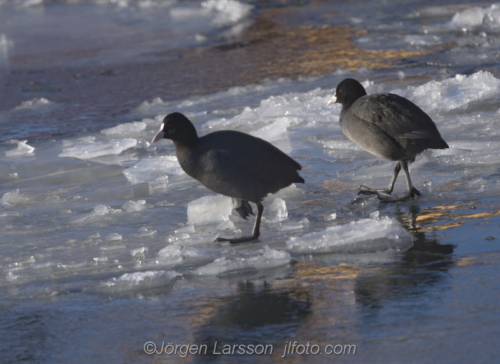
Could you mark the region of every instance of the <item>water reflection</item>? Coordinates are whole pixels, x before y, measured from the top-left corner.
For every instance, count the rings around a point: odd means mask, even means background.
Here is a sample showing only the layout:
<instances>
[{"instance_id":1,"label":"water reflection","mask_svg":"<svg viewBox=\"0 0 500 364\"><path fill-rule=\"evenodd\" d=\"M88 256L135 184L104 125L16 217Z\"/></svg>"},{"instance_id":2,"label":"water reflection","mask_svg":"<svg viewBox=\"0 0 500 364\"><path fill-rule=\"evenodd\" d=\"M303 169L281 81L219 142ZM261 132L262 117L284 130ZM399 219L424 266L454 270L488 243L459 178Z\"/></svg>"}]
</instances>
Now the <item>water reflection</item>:
<instances>
[{"instance_id":1,"label":"water reflection","mask_svg":"<svg viewBox=\"0 0 500 364\"><path fill-rule=\"evenodd\" d=\"M443 290L450 286L448 271L454 264L453 256L454 246L450 244L441 244L435 234L424 232L415 225L421 209L417 201L406 204L397 204L387 208L394 209L392 214L414 236L414 247L403 253L385 252L346 255L328 254L302 255L287 276L271 280L261 284L240 280L237 284L236 292L223 298L218 298L210 304L210 313L197 326L194 336L196 344L208 346L207 355L194 359L200 361L215 360L220 356L214 354L214 350L220 351L223 345L245 345L272 344L274 349L273 357L279 358L286 343L295 340L299 343L317 344L323 347L328 344L348 344L363 347L370 341L376 343L384 339L384 330L407 320L416 320L440 299Z\"/></svg>"},{"instance_id":2,"label":"water reflection","mask_svg":"<svg viewBox=\"0 0 500 364\"><path fill-rule=\"evenodd\" d=\"M311 312L311 299L309 291L304 289L287 287L283 288L276 287L273 283L265 283L261 286L252 282L238 282L236 293L221 300L217 308L206 323L201 326L194 335L196 344L208 346L207 356L216 358L215 352L221 352L225 345L272 345L275 351L274 355L277 355L277 346L282 344L292 336L300 324ZM206 360L206 356L197 358L202 361Z\"/></svg>"},{"instance_id":3,"label":"water reflection","mask_svg":"<svg viewBox=\"0 0 500 364\"><path fill-rule=\"evenodd\" d=\"M388 266L379 266L375 268L368 268L363 270L364 274L358 275L355 286L356 301L360 303L365 307L375 308L383 306L384 301L402 299L424 294L433 287L440 285L444 285L448 277L447 270L454 265L452 256L455 246L451 244L440 244L436 236L421 231L416 225L420 211L420 207L416 201L406 205L396 205L396 219L414 236L414 246L403 254L400 260ZM402 210L402 206L408 206L408 213Z\"/></svg>"}]
</instances>

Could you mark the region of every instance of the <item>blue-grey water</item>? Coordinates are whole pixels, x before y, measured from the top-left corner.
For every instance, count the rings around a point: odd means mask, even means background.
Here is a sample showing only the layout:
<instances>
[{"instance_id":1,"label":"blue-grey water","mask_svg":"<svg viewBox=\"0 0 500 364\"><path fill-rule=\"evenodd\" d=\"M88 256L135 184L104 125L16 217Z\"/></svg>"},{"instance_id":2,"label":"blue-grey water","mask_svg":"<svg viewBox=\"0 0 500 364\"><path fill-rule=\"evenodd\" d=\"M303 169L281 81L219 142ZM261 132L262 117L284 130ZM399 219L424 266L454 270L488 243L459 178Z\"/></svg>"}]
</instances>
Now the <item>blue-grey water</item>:
<instances>
[{"instance_id":1,"label":"blue-grey water","mask_svg":"<svg viewBox=\"0 0 500 364\"><path fill-rule=\"evenodd\" d=\"M500 354L497 343L500 332L499 288L500 264L500 138L500 5L490 2L444 1L259 1L227 0L187 1L166 0L78 1L0 1L0 363L178 363L288 362L404 363L496 363ZM223 129L242 130L270 141L301 163L306 184L296 184L266 199L260 240L236 246L212 243L216 237L248 234L253 224L236 216L230 199L216 195L182 172L170 140L149 144L164 115L174 111L186 113L201 134ZM384 204L373 198L356 199L358 185L387 186L393 166L368 154L347 140L338 126L340 106L325 106L339 82L348 76L362 81L368 92L394 92L412 100L432 116L450 149L423 152L411 166L413 182L423 195L411 201ZM399 178L394 194L405 193L404 177Z\"/></svg>"}]
</instances>

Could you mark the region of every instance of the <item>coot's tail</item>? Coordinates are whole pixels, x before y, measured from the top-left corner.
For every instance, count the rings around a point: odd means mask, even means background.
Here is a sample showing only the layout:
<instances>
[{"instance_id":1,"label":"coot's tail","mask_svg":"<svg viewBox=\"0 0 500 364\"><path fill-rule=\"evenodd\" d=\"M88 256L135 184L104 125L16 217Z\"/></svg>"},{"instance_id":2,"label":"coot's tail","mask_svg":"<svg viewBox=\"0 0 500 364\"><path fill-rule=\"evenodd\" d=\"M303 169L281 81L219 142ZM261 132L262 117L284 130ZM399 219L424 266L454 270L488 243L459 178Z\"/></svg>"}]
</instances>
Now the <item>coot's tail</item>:
<instances>
[{"instance_id":1,"label":"coot's tail","mask_svg":"<svg viewBox=\"0 0 500 364\"><path fill-rule=\"evenodd\" d=\"M299 163L292 159L296 166L296 172L294 178L292 182L299 183L305 183L305 181L298 173L299 170L302 170L302 166Z\"/></svg>"},{"instance_id":2,"label":"coot's tail","mask_svg":"<svg viewBox=\"0 0 500 364\"><path fill-rule=\"evenodd\" d=\"M449 148L449 145L442 139L438 139L440 140L433 140L431 145L430 148L435 149L445 149Z\"/></svg>"},{"instance_id":3,"label":"coot's tail","mask_svg":"<svg viewBox=\"0 0 500 364\"><path fill-rule=\"evenodd\" d=\"M293 182L298 183L305 183L305 181L301 176L297 174L297 175Z\"/></svg>"}]
</instances>

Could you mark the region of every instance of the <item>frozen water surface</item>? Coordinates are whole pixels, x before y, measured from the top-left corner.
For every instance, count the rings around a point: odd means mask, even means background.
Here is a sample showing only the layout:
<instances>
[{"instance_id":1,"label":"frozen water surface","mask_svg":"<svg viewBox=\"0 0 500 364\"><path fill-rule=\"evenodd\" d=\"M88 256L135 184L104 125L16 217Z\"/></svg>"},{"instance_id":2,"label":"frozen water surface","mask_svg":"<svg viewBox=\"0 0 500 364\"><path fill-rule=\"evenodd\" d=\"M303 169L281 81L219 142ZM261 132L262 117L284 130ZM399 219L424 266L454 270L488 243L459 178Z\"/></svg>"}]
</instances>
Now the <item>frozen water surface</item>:
<instances>
[{"instance_id":1,"label":"frozen water surface","mask_svg":"<svg viewBox=\"0 0 500 364\"><path fill-rule=\"evenodd\" d=\"M497 4L485 3L474 5L420 1L413 5L376 1L340 4L323 1L302 8L316 26L330 21L367 30L352 41L361 47L382 50L401 48L424 52L391 69L342 69L317 77L281 78L203 95L163 101L162 96L137 100L128 120L112 127L105 119L99 132L82 132L37 140L9 138L0 144L0 352L3 362L69 363L180 361L180 355L144 354L144 343L205 344L212 350L214 344L273 344L274 354L258 358L269 363L282 355L287 340L320 345L353 344L357 354L330 357L340 362L493 362L498 356L498 304L500 197L500 72L498 65L500 11ZM235 211L231 198L215 194L181 171L171 140L149 144L166 113L181 111L193 121L200 135L223 129L243 131L270 141L301 163L306 184L295 184L266 199L260 240L240 245L214 244L215 238L250 234L255 216L243 221ZM344 138L338 124L340 105L325 106L340 81L346 77L358 78L370 92L393 92L411 99L432 116L450 149L425 151L411 166L413 182L423 195L413 201L382 205L374 197L356 198L359 184L386 187L394 165L371 156ZM164 10L164 27L178 31L168 47L188 47L205 42L215 31L228 38L248 27L259 2L211 0L203 3L175 1L113 1L116 13L145 17ZM47 110L65 107L46 98L33 97L0 115L0 121L16 116L42 118ZM19 52L21 41L6 34L0 34L0 65ZM44 1L3 2L0 11L15 4L17 11L40 11L51 4ZM187 359L197 362L230 362L234 357L191 355ZM307 355L308 362L324 362L325 355ZM401 175L395 193L404 193L405 183ZM256 357L244 354L237 359L249 363ZM87 6L109 6L99 2L82 2ZM112 55L103 52L99 63ZM291 354L297 362L304 356Z\"/></svg>"}]
</instances>

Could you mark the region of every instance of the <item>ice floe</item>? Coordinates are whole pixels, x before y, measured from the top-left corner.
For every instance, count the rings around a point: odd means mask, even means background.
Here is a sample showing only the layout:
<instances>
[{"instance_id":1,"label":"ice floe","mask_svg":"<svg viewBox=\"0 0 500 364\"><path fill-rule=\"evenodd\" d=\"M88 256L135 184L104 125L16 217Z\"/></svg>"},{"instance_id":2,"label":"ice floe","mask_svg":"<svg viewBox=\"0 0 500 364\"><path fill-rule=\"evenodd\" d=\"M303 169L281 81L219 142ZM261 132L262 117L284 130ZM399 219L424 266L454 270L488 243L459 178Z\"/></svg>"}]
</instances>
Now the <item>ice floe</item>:
<instances>
[{"instance_id":1,"label":"ice floe","mask_svg":"<svg viewBox=\"0 0 500 364\"><path fill-rule=\"evenodd\" d=\"M214 223L219 223L228 220L233 208L232 199L228 197L219 195L213 196L205 196L188 203L187 208L187 219L189 224L196 225L200 225Z\"/></svg>"},{"instance_id":2,"label":"ice floe","mask_svg":"<svg viewBox=\"0 0 500 364\"><path fill-rule=\"evenodd\" d=\"M289 251L296 253L332 253L332 252L344 254L355 253L364 253L391 250L404 251L408 249L413 245L412 241L412 237L398 222L391 218L386 217L384 218L372 218L353 221L347 224L335 226L331 226L322 231L309 233L302 236L292 237L286 241Z\"/></svg>"},{"instance_id":3,"label":"ice floe","mask_svg":"<svg viewBox=\"0 0 500 364\"><path fill-rule=\"evenodd\" d=\"M200 275L215 275L231 273L239 271L269 269L285 265L290 263L291 257L289 253L283 251L270 248L266 245L261 249L250 254L246 253L234 254L229 257L221 257L208 264L197 269L193 274Z\"/></svg>"}]
</instances>

